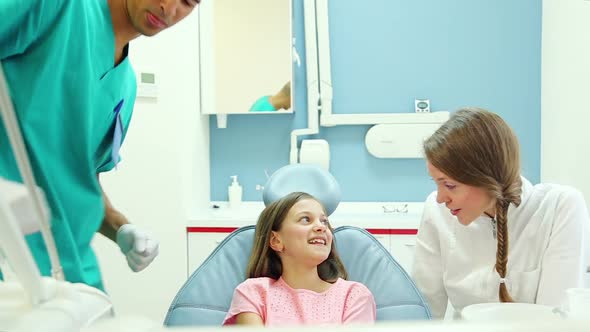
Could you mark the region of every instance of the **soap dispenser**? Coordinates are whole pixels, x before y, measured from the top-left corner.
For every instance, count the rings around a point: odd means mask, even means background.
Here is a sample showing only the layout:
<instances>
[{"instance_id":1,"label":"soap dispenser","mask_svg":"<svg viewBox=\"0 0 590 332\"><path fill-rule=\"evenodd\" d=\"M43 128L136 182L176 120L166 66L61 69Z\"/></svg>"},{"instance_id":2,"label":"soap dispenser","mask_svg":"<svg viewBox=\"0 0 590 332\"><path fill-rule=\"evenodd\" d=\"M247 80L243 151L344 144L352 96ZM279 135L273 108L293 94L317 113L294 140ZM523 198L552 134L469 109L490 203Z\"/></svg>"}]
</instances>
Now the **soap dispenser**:
<instances>
[{"instance_id":1,"label":"soap dispenser","mask_svg":"<svg viewBox=\"0 0 590 332\"><path fill-rule=\"evenodd\" d=\"M235 208L239 206L241 202L242 196L242 188L239 184L237 179L237 175L233 175L235 176L231 176L232 180L232 182L228 189L229 207L231 208Z\"/></svg>"}]
</instances>

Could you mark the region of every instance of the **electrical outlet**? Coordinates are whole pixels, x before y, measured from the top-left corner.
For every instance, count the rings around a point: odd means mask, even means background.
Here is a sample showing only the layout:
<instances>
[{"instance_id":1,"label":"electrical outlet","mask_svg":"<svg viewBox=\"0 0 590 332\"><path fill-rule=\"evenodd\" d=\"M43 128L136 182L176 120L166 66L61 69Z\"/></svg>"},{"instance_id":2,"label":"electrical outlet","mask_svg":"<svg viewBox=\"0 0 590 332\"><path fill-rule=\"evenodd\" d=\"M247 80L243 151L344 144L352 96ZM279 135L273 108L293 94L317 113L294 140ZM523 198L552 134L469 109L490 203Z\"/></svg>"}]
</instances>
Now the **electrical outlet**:
<instances>
[{"instance_id":1,"label":"electrical outlet","mask_svg":"<svg viewBox=\"0 0 590 332\"><path fill-rule=\"evenodd\" d=\"M429 99L415 99L415 112L418 113L429 113L430 111L430 103Z\"/></svg>"}]
</instances>

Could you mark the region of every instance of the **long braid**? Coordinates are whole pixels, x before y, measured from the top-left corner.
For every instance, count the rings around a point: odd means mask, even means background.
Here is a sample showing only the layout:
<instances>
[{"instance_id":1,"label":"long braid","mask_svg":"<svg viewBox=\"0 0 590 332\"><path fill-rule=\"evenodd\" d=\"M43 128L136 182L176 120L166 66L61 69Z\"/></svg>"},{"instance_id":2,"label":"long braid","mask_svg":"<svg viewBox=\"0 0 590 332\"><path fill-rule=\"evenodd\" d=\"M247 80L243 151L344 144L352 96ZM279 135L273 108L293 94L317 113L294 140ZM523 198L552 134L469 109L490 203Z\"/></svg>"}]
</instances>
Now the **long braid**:
<instances>
[{"instance_id":1,"label":"long braid","mask_svg":"<svg viewBox=\"0 0 590 332\"><path fill-rule=\"evenodd\" d=\"M497 245L496 270L502 279L506 277L508 256L509 252L509 245L508 222L507 215L510 204L517 206L521 205L522 183L520 176L513 177L515 178L505 180L505 183L509 183L502 190L501 198L497 199L496 208L497 236ZM513 300L507 289L505 282L501 282L499 289L499 297L501 302L513 302Z\"/></svg>"},{"instance_id":2,"label":"long braid","mask_svg":"<svg viewBox=\"0 0 590 332\"><path fill-rule=\"evenodd\" d=\"M503 201L499 201L496 205L497 240L497 247L496 262L495 266L496 270L503 280L506 276L509 247L509 241L507 225L507 214L509 202L507 203ZM507 289L505 282L501 282L499 289L499 297L501 302L514 302Z\"/></svg>"}]
</instances>

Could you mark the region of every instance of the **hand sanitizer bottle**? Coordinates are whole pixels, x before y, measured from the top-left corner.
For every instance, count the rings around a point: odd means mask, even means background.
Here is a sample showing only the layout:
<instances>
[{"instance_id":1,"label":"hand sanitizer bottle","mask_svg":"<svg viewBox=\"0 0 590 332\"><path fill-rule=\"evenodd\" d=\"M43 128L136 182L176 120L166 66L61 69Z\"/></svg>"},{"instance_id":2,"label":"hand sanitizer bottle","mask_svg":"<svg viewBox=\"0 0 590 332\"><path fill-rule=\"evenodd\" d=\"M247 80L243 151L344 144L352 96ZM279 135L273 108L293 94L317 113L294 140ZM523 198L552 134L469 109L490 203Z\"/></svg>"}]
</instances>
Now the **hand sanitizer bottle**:
<instances>
[{"instance_id":1,"label":"hand sanitizer bottle","mask_svg":"<svg viewBox=\"0 0 590 332\"><path fill-rule=\"evenodd\" d=\"M237 175L233 175L235 176L231 176L232 180L232 182L228 189L229 207L232 208L236 208L240 205L242 197L242 188L239 184L237 179Z\"/></svg>"}]
</instances>

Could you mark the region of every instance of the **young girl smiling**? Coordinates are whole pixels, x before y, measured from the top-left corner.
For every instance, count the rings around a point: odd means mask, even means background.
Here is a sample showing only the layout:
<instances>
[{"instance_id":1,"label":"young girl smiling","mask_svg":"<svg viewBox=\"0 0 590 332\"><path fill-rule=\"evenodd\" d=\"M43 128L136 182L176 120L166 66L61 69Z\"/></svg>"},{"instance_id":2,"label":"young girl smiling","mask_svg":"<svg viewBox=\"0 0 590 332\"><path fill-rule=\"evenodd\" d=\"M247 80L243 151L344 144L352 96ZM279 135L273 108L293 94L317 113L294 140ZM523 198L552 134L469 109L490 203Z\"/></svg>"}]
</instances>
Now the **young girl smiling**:
<instances>
[{"instance_id":1,"label":"young girl smiling","mask_svg":"<svg viewBox=\"0 0 590 332\"><path fill-rule=\"evenodd\" d=\"M319 324L372 323L376 317L376 306L372 295L368 288L357 282L346 280L347 274L334 246L333 233L324 208L320 202L307 193L295 192L271 204L261 213L256 226L255 241L248 265L247 272L248 279L236 288L230 309L224 321L224 325L238 324L276 326L310 324L315 325Z\"/></svg>"}]
</instances>

